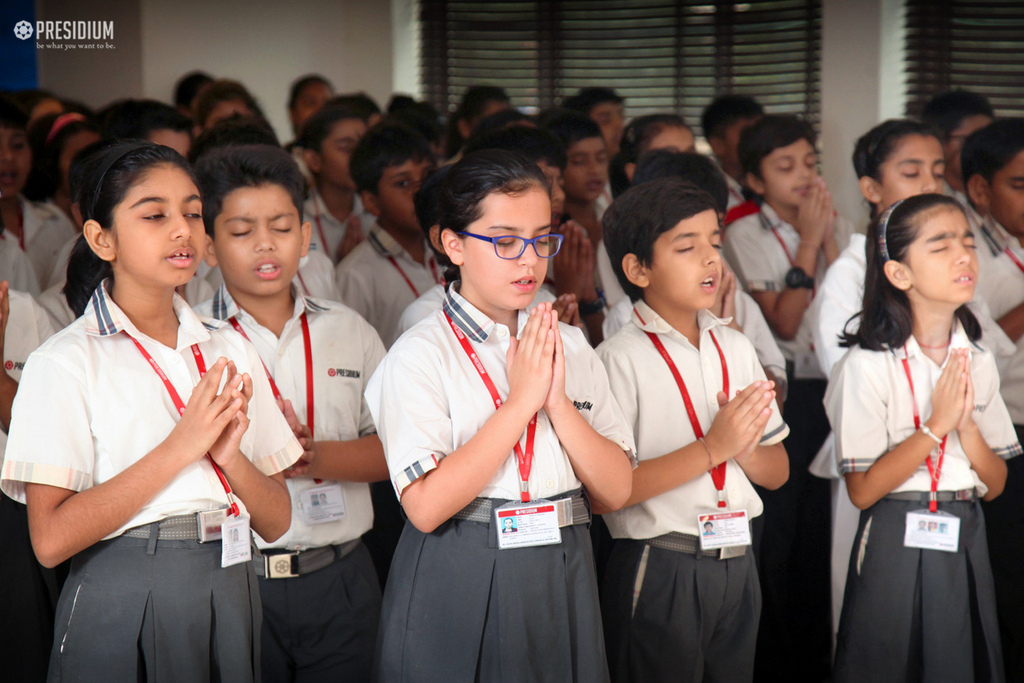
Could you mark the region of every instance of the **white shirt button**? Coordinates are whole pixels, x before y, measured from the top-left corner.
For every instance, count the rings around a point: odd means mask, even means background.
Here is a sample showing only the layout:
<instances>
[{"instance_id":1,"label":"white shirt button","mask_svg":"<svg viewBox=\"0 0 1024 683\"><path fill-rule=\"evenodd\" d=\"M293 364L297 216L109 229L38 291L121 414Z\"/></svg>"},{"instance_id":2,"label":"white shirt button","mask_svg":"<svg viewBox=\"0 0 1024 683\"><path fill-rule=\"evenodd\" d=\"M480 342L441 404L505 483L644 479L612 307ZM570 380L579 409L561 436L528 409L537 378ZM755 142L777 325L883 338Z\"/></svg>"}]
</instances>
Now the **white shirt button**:
<instances>
[{"instance_id":1,"label":"white shirt button","mask_svg":"<svg viewBox=\"0 0 1024 683\"><path fill-rule=\"evenodd\" d=\"M182 362L181 356L177 355L173 355L172 357L171 355L172 364L178 364Z\"/></svg>"},{"instance_id":2,"label":"white shirt button","mask_svg":"<svg viewBox=\"0 0 1024 683\"><path fill-rule=\"evenodd\" d=\"M554 481L550 479L546 480L545 484L548 489L553 489L554 485Z\"/></svg>"},{"instance_id":3,"label":"white shirt button","mask_svg":"<svg viewBox=\"0 0 1024 683\"><path fill-rule=\"evenodd\" d=\"M508 331L504 328L499 328L497 332L499 338L503 339L507 337L508 335Z\"/></svg>"}]
</instances>

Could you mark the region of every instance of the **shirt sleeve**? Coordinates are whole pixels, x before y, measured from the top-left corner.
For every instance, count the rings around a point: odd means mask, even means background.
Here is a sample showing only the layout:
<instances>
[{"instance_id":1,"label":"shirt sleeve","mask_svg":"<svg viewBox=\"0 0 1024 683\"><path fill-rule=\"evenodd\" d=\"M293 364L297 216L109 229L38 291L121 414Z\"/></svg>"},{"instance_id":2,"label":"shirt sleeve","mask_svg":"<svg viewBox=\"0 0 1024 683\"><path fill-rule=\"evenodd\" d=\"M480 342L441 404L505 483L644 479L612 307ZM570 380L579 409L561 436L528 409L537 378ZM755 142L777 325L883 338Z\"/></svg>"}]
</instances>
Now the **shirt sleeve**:
<instances>
[{"instance_id":1,"label":"shirt sleeve","mask_svg":"<svg viewBox=\"0 0 1024 683\"><path fill-rule=\"evenodd\" d=\"M728 228L728 237L724 243L724 249L727 260L732 266L746 291L781 291L788 264L780 272L777 261L765 253L766 246L761 238L764 229L760 226L759 218L757 214L736 221Z\"/></svg>"},{"instance_id":2,"label":"shirt sleeve","mask_svg":"<svg viewBox=\"0 0 1024 683\"><path fill-rule=\"evenodd\" d=\"M1014 425L999 391L1000 384L995 360L991 353L984 353L979 360L980 367L972 370L972 378L975 382L975 403L973 417L983 438L995 454L1004 459L1008 459L1022 454L1022 448L1017 437Z\"/></svg>"},{"instance_id":3,"label":"shirt sleeve","mask_svg":"<svg viewBox=\"0 0 1024 683\"><path fill-rule=\"evenodd\" d=\"M815 298L813 305L817 313L813 330L815 350L819 362L825 374L829 375L832 369L848 350L839 345L839 337L852 317L860 311L863 303L862 299L864 275L850 260L839 258L828 271Z\"/></svg>"},{"instance_id":4,"label":"shirt sleeve","mask_svg":"<svg viewBox=\"0 0 1024 683\"><path fill-rule=\"evenodd\" d=\"M244 443L249 446L249 452L245 453L259 470L268 476L278 473L295 463L302 454L303 450L276 403L262 362L255 347L249 342L243 339L245 346L249 368L249 372L253 385L253 394L248 407L249 427Z\"/></svg>"},{"instance_id":5,"label":"shirt sleeve","mask_svg":"<svg viewBox=\"0 0 1024 683\"><path fill-rule=\"evenodd\" d=\"M370 378L380 365L386 354L386 350L377 332L367 323L363 322L364 354L363 375L364 379L363 386L364 397L361 402L361 406L359 422L359 433L361 437L376 433L376 427L366 399L365 394Z\"/></svg>"},{"instance_id":6,"label":"shirt sleeve","mask_svg":"<svg viewBox=\"0 0 1024 683\"><path fill-rule=\"evenodd\" d=\"M435 368L440 368L440 362L433 359L430 350L421 345L406 344L388 354L380 364L368 383L365 397L383 446L392 481L398 496L414 481L436 468L441 459L454 450L453 432L449 403L442 379Z\"/></svg>"},{"instance_id":7,"label":"shirt sleeve","mask_svg":"<svg viewBox=\"0 0 1024 683\"><path fill-rule=\"evenodd\" d=\"M30 356L24 369L12 410L11 424L0 482L3 492L15 500L25 503L25 483L45 484L78 492L92 487L95 465L95 453L88 396L84 378L72 362L59 357L37 352Z\"/></svg>"},{"instance_id":8,"label":"shirt sleeve","mask_svg":"<svg viewBox=\"0 0 1024 683\"><path fill-rule=\"evenodd\" d=\"M632 466L636 467L635 443L632 426L627 420L610 387L608 375L604 365L596 353L583 338L582 332L577 329L561 324L562 334L567 336L566 332L579 335L579 347L577 352L585 355L591 385L590 392L593 404L592 409L580 411L594 430L620 447L630 459Z\"/></svg>"},{"instance_id":9,"label":"shirt sleeve","mask_svg":"<svg viewBox=\"0 0 1024 683\"><path fill-rule=\"evenodd\" d=\"M769 446L779 444L789 435L790 431L777 406L774 402L770 406L772 410L759 442L759 446ZM746 355L749 363L747 370L753 378L753 381L767 381L767 377L754 349L747 338L741 340L749 345L749 351ZM738 390L742 388L737 386L733 390Z\"/></svg>"},{"instance_id":10,"label":"shirt sleeve","mask_svg":"<svg viewBox=\"0 0 1024 683\"><path fill-rule=\"evenodd\" d=\"M882 352L856 352L850 351L837 367L829 384L824 401L826 411L834 433L838 468L841 474L866 471L882 455L888 451L887 405L890 393L884 374L869 362L873 354Z\"/></svg>"},{"instance_id":11,"label":"shirt sleeve","mask_svg":"<svg viewBox=\"0 0 1024 683\"><path fill-rule=\"evenodd\" d=\"M752 297L744 291L737 289L735 296L737 319L745 335L752 343L760 364L775 375L776 381L784 385L779 389L784 389L786 381L786 365L785 358L775 339L760 307Z\"/></svg>"}]
</instances>

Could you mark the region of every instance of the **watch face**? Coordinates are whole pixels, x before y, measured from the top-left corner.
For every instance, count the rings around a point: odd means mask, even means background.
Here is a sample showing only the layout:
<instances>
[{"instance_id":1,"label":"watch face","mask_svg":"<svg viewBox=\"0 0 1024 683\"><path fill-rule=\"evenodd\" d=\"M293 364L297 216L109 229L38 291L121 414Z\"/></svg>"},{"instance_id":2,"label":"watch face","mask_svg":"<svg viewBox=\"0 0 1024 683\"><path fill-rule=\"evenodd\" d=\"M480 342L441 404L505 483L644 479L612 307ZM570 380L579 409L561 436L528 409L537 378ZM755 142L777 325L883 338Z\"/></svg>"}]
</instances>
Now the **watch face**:
<instances>
[{"instance_id":1,"label":"watch face","mask_svg":"<svg viewBox=\"0 0 1024 683\"><path fill-rule=\"evenodd\" d=\"M785 282L786 286L790 288L798 288L802 286L807 278L806 273L801 269L797 267L793 267L786 273Z\"/></svg>"}]
</instances>

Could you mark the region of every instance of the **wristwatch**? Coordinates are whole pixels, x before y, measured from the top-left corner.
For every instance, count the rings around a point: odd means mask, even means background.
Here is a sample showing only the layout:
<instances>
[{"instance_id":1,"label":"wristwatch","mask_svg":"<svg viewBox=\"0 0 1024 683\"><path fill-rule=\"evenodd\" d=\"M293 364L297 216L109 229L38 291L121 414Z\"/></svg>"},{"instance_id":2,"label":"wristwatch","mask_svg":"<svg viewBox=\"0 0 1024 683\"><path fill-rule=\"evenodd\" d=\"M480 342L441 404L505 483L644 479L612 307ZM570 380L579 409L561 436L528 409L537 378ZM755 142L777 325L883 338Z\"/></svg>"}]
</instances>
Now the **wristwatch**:
<instances>
[{"instance_id":1,"label":"wristwatch","mask_svg":"<svg viewBox=\"0 0 1024 683\"><path fill-rule=\"evenodd\" d=\"M787 288L800 288L813 289L815 285L815 279L807 274L801 267L793 267L786 273L785 280L785 284Z\"/></svg>"},{"instance_id":2,"label":"wristwatch","mask_svg":"<svg viewBox=\"0 0 1024 683\"><path fill-rule=\"evenodd\" d=\"M605 298L604 293L600 288L596 288L598 297L592 301L585 303L581 301L578 305L578 309L581 316L588 316L603 311L607 306L607 302Z\"/></svg>"}]
</instances>

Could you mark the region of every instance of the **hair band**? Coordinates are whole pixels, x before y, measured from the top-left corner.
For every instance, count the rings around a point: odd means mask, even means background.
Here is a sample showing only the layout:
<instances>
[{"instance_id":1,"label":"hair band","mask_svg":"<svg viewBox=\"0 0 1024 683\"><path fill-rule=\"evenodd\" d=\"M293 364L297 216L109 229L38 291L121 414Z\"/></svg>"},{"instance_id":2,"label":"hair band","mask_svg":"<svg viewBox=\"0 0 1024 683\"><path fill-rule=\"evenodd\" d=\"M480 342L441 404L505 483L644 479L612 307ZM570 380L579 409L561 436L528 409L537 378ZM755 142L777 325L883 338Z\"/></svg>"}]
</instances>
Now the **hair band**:
<instances>
[{"instance_id":1,"label":"hair band","mask_svg":"<svg viewBox=\"0 0 1024 683\"><path fill-rule=\"evenodd\" d=\"M73 122L86 121L86 117L82 114L77 112L71 112L62 114L55 119L45 140L45 146L49 146L60 131L65 127Z\"/></svg>"},{"instance_id":2,"label":"hair band","mask_svg":"<svg viewBox=\"0 0 1024 683\"><path fill-rule=\"evenodd\" d=\"M890 218L895 209L903 203L906 199L901 199L890 206L882 215L879 222L878 236L877 237L879 250L882 258L882 263L888 262L890 259L887 243L887 229Z\"/></svg>"},{"instance_id":3,"label":"hair band","mask_svg":"<svg viewBox=\"0 0 1024 683\"><path fill-rule=\"evenodd\" d=\"M112 166L129 154L140 149L148 147L156 147L156 144L146 141L134 141L126 144L120 152L115 154L111 154L107 161L103 165L97 177L97 180L92 192L92 202L89 213L91 215L95 209L96 204L105 176Z\"/></svg>"}]
</instances>

